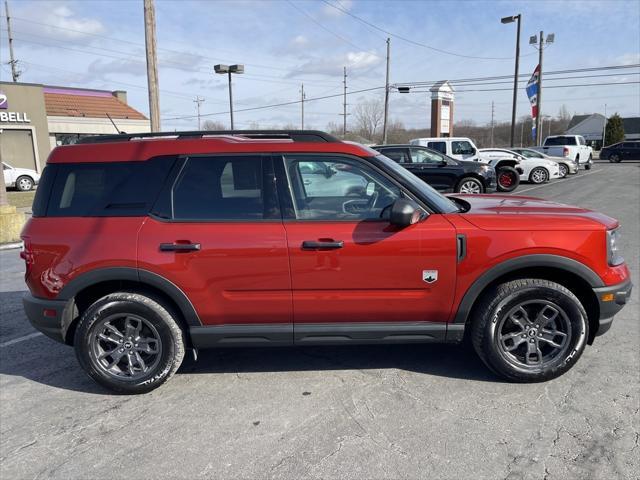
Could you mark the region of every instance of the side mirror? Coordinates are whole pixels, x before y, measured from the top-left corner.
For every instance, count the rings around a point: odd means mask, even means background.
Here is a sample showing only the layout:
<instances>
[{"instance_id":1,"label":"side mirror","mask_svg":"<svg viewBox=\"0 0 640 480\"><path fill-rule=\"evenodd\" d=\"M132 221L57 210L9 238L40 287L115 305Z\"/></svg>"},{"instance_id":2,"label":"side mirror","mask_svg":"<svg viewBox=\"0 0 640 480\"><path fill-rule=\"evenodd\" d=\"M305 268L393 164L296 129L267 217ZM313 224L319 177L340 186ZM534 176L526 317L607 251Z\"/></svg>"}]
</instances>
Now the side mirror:
<instances>
[{"instance_id":1,"label":"side mirror","mask_svg":"<svg viewBox=\"0 0 640 480\"><path fill-rule=\"evenodd\" d=\"M421 217L421 211L419 206L414 201L404 198L400 198L395 201L391 207L390 218L390 223L401 228L407 227L413 224L418 223Z\"/></svg>"},{"instance_id":2,"label":"side mirror","mask_svg":"<svg viewBox=\"0 0 640 480\"><path fill-rule=\"evenodd\" d=\"M440 166L447 166L447 161L445 160L440 160L438 164Z\"/></svg>"}]
</instances>

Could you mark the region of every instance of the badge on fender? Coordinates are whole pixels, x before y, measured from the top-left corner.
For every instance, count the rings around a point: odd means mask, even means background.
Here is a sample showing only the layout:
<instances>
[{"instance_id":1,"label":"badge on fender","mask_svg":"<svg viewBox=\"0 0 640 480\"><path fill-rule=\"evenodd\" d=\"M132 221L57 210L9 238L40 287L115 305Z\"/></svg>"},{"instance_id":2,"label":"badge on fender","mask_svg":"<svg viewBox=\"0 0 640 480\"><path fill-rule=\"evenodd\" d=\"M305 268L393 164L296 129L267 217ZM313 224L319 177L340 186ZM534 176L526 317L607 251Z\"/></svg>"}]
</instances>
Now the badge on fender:
<instances>
[{"instance_id":1,"label":"badge on fender","mask_svg":"<svg viewBox=\"0 0 640 480\"><path fill-rule=\"evenodd\" d=\"M438 270L423 270L422 275L422 277L423 281L430 284L435 282L438 278Z\"/></svg>"}]
</instances>

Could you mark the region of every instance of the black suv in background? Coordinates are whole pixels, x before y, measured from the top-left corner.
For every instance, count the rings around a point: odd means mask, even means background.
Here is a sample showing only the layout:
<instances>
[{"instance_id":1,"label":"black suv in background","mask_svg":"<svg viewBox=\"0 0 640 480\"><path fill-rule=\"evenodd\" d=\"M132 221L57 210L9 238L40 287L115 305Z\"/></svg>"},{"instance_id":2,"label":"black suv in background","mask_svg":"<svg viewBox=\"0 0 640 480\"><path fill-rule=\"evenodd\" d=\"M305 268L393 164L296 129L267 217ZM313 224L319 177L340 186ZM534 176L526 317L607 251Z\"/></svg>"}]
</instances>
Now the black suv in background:
<instances>
[{"instance_id":1,"label":"black suv in background","mask_svg":"<svg viewBox=\"0 0 640 480\"><path fill-rule=\"evenodd\" d=\"M483 193L490 193L496 191L496 177L494 168L484 163L473 161L462 161L456 160L430 148L407 144L405 145L379 145L372 148L398 163L417 176L434 188L441 191L478 194Z\"/></svg>"},{"instance_id":2,"label":"black suv in background","mask_svg":"<svg viewBox=\"0 0 640 480\"><path fill-rule=\"evenodd\" d=\"M614 144L603 148L600 153L600 159L607 160L612 163L618 163L624 160L640 160L640 141L626 141L620 143Z\"/></svg>"}]
</instances>

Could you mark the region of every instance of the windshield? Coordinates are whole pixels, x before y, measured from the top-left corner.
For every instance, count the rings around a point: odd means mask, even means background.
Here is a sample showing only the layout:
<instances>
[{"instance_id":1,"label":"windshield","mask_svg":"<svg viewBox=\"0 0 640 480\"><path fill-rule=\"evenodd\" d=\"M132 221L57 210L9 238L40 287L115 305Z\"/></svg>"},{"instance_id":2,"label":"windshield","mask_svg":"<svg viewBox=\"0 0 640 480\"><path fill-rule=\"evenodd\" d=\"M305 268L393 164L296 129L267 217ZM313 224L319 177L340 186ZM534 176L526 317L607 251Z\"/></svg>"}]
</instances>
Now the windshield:
<instances>
[{"instance_id":1,"label":"windshield","mask_svg":"<svg viewBox=\"0 0 640 480\"><path fill-rule=\"evenodd\" d=\"M415 175L392 160L381 154L377 154L376 158L383 163L387 168L403 178L408 184L423 196L442 213L452 213L459 212L460 208L452 201L438 192Z\"/></svg>"}]
</instances>

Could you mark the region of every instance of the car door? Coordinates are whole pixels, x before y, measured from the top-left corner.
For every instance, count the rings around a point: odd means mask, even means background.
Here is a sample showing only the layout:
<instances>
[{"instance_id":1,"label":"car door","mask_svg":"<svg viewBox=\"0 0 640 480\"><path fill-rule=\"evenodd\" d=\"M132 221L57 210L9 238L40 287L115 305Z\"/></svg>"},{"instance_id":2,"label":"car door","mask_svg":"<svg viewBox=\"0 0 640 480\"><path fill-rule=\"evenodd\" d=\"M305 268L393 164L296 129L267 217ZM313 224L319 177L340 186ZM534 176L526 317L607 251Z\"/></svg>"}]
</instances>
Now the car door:
<instances>
[{"instance_id":1,"label":"car door","mask_svg":"<svg viewBox=\"0 0 640 480\"><path fill-rule=\"evenodd\" d=\"M433 187L442 191L453 191L458 181L462 176L464 172L464 168L436 152L422 148L412 147L410 152L414 173Z\"/></svg>"},{"instance_id":2,"label":"car door","mask_svg":"<svg viewBox=\"0 0 640 480\"><path fill-rule=\"evenodd\" d=\"M292 300L286 235L277 202L271 156L256 155L204 155L179 159L175 179L167 185L139 233L138 242L138 261L140 269L164 277L184 292L194 307L205 331L195 330L209 339L211 344L245 341L249 343L292 343Z\"/></svg>"},{"instance_id":3,"label":"car door","mask_svg":"<svg viewBox=\"0 0 640 480\"><path fill-rule=\"evenodd\" d=\"M473 160L477 153L476 150L469 141L465 140L452 140L451 143L451 149L452 157L461 160Z\"/></svg>"},{"instance_id":4,"label":"car door","mask_svg":"<svg viewBox=\"0 0 640 480\"><path fill-rule=\"evenodd\" d=\"M389 225L388 214L390 205L401 196L408 195L394 181L362 159L346 156L325 154L321 155L287 154L277 164L279 190L283 212L290 258L293 298L294 334L295 342L342 342L356 339L378 341L405 328L415 334L415 330L435 328L439 332L450 311L456 276L456 237L454 227L441 215L431 214L421 222L403 229ZM300 165L308 161L321 161L336 171L348 171L367 185L365 193L356 198L343 195L344 187L337 180L333 192L325 191L321 197L315 197L305 190Z\"/></svg>"},{"instance_id":5,"label":"car door","mask_svg":"<svg viewBox=\"0 0 640 480\"><path fill-rule=\"evenodd\" d=\"M629 142L630 144L628 160L640 160L640 142Z\"/></svg>"},{"instance_id":6,"label":"car door","mask_svg":"<svg viewBox=\"0 0 640 480\"><path fill-rule=\"evenodd\" d=\"M5 184L7 186L12 185L14 184L16 179L15 177L15 173L13 168L3 163L3 172Z\"/></svg>"}]
</instances>

